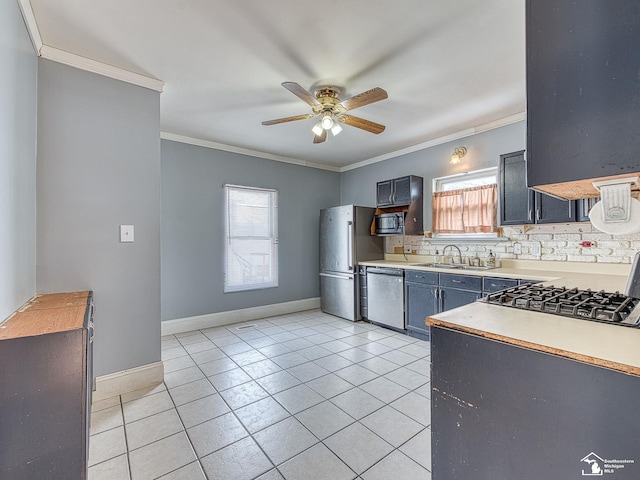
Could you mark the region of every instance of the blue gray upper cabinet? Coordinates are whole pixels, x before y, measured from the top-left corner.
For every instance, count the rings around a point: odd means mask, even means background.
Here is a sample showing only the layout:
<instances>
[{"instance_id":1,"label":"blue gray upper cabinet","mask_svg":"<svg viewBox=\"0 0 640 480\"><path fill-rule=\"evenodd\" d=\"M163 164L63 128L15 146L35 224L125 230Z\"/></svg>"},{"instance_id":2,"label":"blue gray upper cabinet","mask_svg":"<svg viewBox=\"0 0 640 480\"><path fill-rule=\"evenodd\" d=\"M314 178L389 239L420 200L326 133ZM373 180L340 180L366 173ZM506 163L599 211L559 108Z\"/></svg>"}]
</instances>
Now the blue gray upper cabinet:
<instances>
[{"instance_id":1,"label":"blue gray upper cabinet","mask_svg":"<svg viewBox=\"0 0 640 480\"><path fill-rule=\"evenodd\" d=\"M640 137L638 130L640 119L640 3L636 0L617 0L613 1L591 0L526 0L527 176L528 186L563 198L575 199L598 195L591 184L593 179L609 176L629 176L640 171Z\"/></svg>"},{"instance_id":2,"label":"blue gray upper cabinet","mask_svg":"<svg viewBox=\"0 0 640 480\"><path fill-rule=\"evenodd\" d=\"M376 203L377 207L407 206L416 201L422 201L423 182L423 178L415 175L411 175L383 181L377 183L376 198Z\"/></svg>"},{"instance_id":3,"label":"blue gray upper cabinet","mask_svg":"<svg viewBox=\"0 0 640 480\"><path fill-rule=\"evenodd\" d=\"M526 165L523 151L508 153L500 156L500 173L499 190L500 194L499 211L499 217L500 225L513 225L573 222L577 220L584 221L584 217L577 218L578 212L578 206L576 201L561 200L539 192L534 192L526 187Z\"/></svg>"}]
</instances>

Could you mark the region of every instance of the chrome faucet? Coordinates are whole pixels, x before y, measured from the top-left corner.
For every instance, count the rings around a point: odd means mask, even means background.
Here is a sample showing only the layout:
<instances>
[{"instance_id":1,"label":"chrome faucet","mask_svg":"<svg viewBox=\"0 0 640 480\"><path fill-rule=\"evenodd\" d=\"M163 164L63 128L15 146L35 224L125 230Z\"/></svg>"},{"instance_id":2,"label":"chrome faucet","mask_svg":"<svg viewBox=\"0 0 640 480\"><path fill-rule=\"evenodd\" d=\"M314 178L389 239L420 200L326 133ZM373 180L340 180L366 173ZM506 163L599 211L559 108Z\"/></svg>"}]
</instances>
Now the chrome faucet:
<instances>
[{"instance_id":1,"label":"chrome faucet","mask_svg":"<svg viewBox=\"0 0 640 480\"><path fill-rule=\"evenodd\" d=\"M460 248L455 245L450 244L445 246L442 251L443 257L445 256L446 249L450 247L456 249L458 253L458 258L459 264L462 264L462 258ZM455 263L453 261L453 257L452 256L451 263Z\"/></svg>"}]
</instances>

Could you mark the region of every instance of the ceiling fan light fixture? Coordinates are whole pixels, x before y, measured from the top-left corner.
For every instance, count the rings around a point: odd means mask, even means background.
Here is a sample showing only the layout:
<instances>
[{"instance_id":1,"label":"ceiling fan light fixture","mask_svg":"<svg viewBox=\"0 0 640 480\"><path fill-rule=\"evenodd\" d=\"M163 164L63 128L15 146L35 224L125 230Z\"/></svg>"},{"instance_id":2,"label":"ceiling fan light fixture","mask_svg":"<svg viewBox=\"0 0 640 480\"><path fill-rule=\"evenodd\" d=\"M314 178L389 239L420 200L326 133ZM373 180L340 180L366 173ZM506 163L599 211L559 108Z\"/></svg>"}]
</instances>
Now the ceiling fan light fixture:
<instances>
[{"instance_id":1,"label":"ceiling fan light fixture","mask_svg":"<svg viewBox=\"0 0 640 480\"><path fill-rule=\"evenodd\" d=\"M320 136L322 134L323 130L322 121L318 121L314 126L312 129L312 131L316 136Z\"/></svg>"},{"instance_id":2,"label":"ceiling fan light fixture","mask_svg":"<svg viewBox=\"0 0 640 480\"><path fill-rule=\"evenodd\" d=\"M339 134L339 133L343 131L343 128L336 122L335 121L333 127L331 127L331 131L334 137L335 136Z\"/></svg>"},{"instance_id":3,"label":"ceiling fan light fixture","mask_svg":"<svg viewBox=\"0 0 640 480\"><path fill-rule=\"evenodd\" d=\"M334 125L334 122L332 118L330 113L325 113L321 121L321 125L323 129L327 130L331 129Z\"/></svg>"}]
</instances>

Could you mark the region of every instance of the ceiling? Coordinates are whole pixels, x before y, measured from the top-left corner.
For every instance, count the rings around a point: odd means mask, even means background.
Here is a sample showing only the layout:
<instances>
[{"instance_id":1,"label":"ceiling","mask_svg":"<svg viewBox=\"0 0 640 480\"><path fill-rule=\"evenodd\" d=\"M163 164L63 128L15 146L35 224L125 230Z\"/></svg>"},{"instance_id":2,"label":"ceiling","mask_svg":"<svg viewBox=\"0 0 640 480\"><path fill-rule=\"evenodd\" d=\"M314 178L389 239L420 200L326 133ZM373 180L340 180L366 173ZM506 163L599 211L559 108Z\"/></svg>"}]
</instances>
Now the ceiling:
<instances>
[{"instance_id":1,"label":"ceiling","mask_svg":"<svg viewBox=\"0 0 640 480\"><path fill-rule=\"evenodd\" d=\"M165 82L161 99L161 128L165 139L189 137L221 148L339 170L389 157L480 129L521 120L525 107L524 1L502 0L319 0L191 0L180 2L165 0L30 0L42 45ZM262 121L312 112L308 105L280 85L290 80L313 92L314 86L331 84L343 87L342 99L379 86L388 92L388 99L348 112L387 126L379 136L347 125L340 135L314 145L311 129L317 119L309 119L269 126L260 125Z\"/></svg>"}]
</instances>

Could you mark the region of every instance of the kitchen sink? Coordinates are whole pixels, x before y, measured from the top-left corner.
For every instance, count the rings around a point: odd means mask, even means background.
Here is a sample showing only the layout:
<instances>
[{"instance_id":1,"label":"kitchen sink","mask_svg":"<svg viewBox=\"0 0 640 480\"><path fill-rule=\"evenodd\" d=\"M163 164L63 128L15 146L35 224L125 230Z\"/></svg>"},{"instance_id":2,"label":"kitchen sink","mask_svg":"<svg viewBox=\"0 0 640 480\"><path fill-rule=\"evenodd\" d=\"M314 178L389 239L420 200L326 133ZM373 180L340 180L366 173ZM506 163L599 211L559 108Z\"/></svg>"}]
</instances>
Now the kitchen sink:
<instances>
[{"instance_id":1,"label":"kitchen sink","mask_svg":"<svg viewBox=\"0 0 640 480\"><path fill-rule=\"evenodd\" d=\"M464 270L479 271L490 270L498 267L493 266L474 266L459 264L454 264L432 263L423 263L421 264L412 264L412 266L418 266L434 268L450 269L459 270Z\"/></svg>"}]
</instances>

